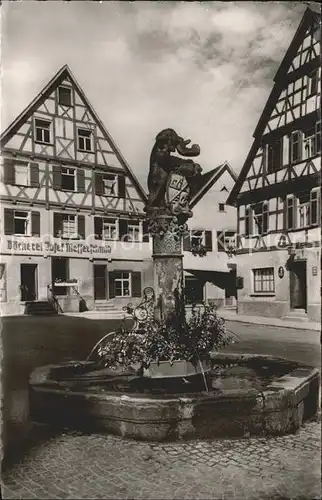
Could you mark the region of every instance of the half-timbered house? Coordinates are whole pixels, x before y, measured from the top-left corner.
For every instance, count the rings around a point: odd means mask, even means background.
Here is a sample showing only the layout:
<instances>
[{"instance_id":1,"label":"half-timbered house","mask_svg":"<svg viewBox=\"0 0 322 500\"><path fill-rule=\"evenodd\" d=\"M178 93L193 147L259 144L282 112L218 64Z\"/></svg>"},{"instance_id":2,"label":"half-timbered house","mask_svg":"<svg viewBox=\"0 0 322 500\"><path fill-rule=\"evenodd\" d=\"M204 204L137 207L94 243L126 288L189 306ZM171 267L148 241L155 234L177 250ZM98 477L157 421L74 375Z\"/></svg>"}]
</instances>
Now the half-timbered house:
<instances>
[{"instance_id":1,"label":"half-timbered house","mask_svg":"<svg viewBox=\"0 0 322 500\"><path fill-rule=\"evenodd\" d=\"M1 209L1 264L0 305L3 314L20 314L32 306L36 310L51 302L62 312L96 308L108 301L128 302L130 297L141 297L141 283L145 272L149 273L151 267L146 260L150 260L151 251L145 229L143 208L146 202L146 196L137 179L89 102L68 67L64 66L29 105L2 134L1 185L0 191Z\"/></svg>"},{"instance_id":2,"label":"half-timbered house","mask_svg":"<svg viewBox=\"0 0 322 500\"><path fill-rule=\"evenodd\" d=\"M297 31L275 76L274 85L254 133L254 140L238 179L227 202L236 206L238 214L238 248L236 257L238 281L238 313L243 314L316 320L320 321L320 282L321 278L320 249L321 196L320 191L321 143L321 15L309 8L305 12Z\"/></svg>"},{"instance_id":3,"label":"half-timbered house","mask_svg":"<svg viewBox=\"0 0 322 500\"><path fill-rule=\"evenodd\" d=\"M225 161L223 164L203 174L199 182L194 185L190 204L193 214L192 218L188 220L189 234L183 238L183 261L187 302L203 301L215 303L218 307L229 306L234 306L236 302L235 246L235 239L237 227L236 208L227 205L226 201L235 183L237 177L229 164Z\"/></svg>"}]
</instances>

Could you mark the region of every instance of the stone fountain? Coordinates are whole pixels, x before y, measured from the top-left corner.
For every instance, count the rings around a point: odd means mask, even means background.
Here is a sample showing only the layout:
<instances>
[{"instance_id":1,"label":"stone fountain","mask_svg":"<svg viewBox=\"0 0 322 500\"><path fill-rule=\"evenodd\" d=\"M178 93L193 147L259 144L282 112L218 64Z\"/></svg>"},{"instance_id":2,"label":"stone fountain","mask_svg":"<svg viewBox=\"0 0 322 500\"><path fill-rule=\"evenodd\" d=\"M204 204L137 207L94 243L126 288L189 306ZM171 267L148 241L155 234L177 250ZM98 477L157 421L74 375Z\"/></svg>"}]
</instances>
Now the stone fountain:
<instances>
[{"instance_id":1,"label":"stone fountain","mask_svg":"<svg viewBox=\"0 0 322 500\"><path fill-rule=\"evenodd\" d=\"M320 378L318 370L293 362L267 356L218 353L218 343L212 345L214 352L208 352L208 362L204 363L195 346L197 358L191 363L189 356L164 359L157 354L152 354L148 361L135 362L116 368L105 361L119 359L118 350L127 343L142 353L151 348L148 330L152 337L161 325L166 338L168 331L178 333L177 344L181 353L192 352L188 344L184 301L182 237L187 230L187 221L192 215L189 205L192 187L200 181L202 168L190 158L200 155L200 147L182 138L172 129L165 129L158 134L151 154L148 181L149 196L146 211L153 242L153 256L154 279L153 286L144 290L141 304L135 308L127 307L135 321L134 327L122 337L115 333L108 334L95 346L87 359L42 367L35 370L30 376L30 397L31 419L53 425L115 433L128 437L153 441L199 437L242 437L252 435L281 434L294 431L306 420L317 414ZM205 305L204 324L213 329L216 335L224 337L221 319Z\"/></svg>"}]
</instances>

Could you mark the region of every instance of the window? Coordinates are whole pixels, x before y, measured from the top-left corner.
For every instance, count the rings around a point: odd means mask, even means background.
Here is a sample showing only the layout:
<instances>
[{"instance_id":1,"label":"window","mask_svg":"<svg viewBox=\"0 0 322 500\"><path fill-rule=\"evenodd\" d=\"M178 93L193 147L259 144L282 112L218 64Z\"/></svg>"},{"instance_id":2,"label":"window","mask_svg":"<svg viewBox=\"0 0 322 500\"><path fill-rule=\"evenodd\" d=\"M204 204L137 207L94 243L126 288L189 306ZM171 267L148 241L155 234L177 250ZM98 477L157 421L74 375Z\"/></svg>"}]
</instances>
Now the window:
<instances>
[{"instance_id":1,"label":"window","mask_svg":"<svg viewBox=\"0 0 322 500\"><path fill-rule=\"evenodd\" d=\"M253 212L251 207L246 207L245 210L245 235L248 236L252 235L253 229Z\"/></svg>"},{"instance_id":2,"label":"window","mask_svg":"<svg viewBox=\"0 0 322 500\"><path fill-rule=\"evenodd\" d=\"M14 234L17 235L29 235L30 233L30 225L29 220L30 222L29 212L20 211L14 210Z\"/></svg>"},{"instance_id":3,"label":"window","mask_svg":"<svg viewBox=\"0 0 322 500\"><path fill-rule=\"evenodd\" d=\"M268 231L268 207L267 203L260 203L252 207L256 230L257 228L256 234L261 235L266 234Z\"/></svg>"},{"instance_id":4,"label":"window","mask_svg":"<svg viewBox=\"0 0 322 500\"><path fill-rule=\"evenodd\" d=\"M318 122L313 126L308 129L304 132L304 142L305 158L309 158L318 154L321 152L321 122Z\"/></svg>"},{"instance_id":5,"label":"window","mask_svg":"<svg viewBox=\"0 0 322 500\"><path fill-rule=\"evenodd\" d=\"M50 129L51 123L47 121L39 119L35 119L35 131L36 141L42 143L50 144Z\"/></svg>"},{"instance_id":6,"label":"window","mask_svg":"<svg viewBox=\"0 0 322 500\"><path fill-rule=\"evenodd\" d=\"M299 162L302 158L302 132L300 131L293 131L291 137L291 163Z\"/></svg>"},{"instance_id":7,"label":"window","mask_svg":"<svg viewBox=\"0 0 322 500\"><path fill-rule=\"evenodd\" d=\"M131 296L130 277L130 273L128 272L117 272L116 271L114 280L115 286L115 296L118 297Z\"/></svg>"},{"instance_id":8,"label":"window","mask_svg":"<svg viewBox=\"0 0 322 500\"><path fill-rule=\"evenodd\" d=\"M320 190L315 189L311 191L310 196L310 225L319 224L319 220L321 216L320 213L320 202L321 204L320 195Z\"/></svg>"},{"instance_id":9,"label":"window","mask_svg":"<svg viewBox=\"0 0 322 500\"><path fill-rule=\"evenodd\" d=\"M259 269L253 269L254 285L254 293L274 293L275 288L274 283L274 268L263 268Z\"/></svg>"},{"instance_id":10,"label":"window","mask_svg":"<svg viewBox=\"0 0 322 500\"><path fill-rule=\"evenodd\" d=\"M310 193L308 192L303 194L298 198L298 226L302 228L307 226L310 225Z\"/></svg>"},{"instance_id":11,"label":"window","mask_svg":"<svg viewBox=\"0 0 322 500\"><path fill-rule=\"evenodd\" d=\"M219 203L219 211L225 211L225 204L223 203Z\"/></svg>"},{"instance_id":12,"label":"window","mask_svg":"<svg viewBox=\"0 0 322 500\"><path fill-rule=\"evenodd\" d=\"M74 191L75 191L75 176L76 170L72 168L68 168L62 167L61 170L61 187L63 190Z\"/></svg>"},{"instance_id":13,"label":"window","mask_svg":"<svg viewBox=\"0 0 322 500\"><path fill-rule=\"evenodd\" d=\"M27 186L31 185L30 184L30 174L29 167L27 162L20 162L15 164L14 163L15 183L16 185Z\"/></svg>"},{"instance_id":14,"label":"window","mask_svg":"<svg viewBox=\"0 0 322 500\"><path fill-rule=\"evenodd\" d=\"M217 231L217 236L218 252L226 252L236 247L236 240L235 242L236 233L233 231Z\"/></svg>"},{"instance_id":15,"label":"window","mask_svg":"<svg viewBox=\"0 0 322 500\"><path fill-rule=\"evenodd\" d=\"M79 129L77 130L78 136L78 149L82 151L92 151L92 131L87 129Z\"/></svg>"},{"instance_id":16,"label":"window","mask_svg":"<svg viewBox=\"0 0 322 500\"><path fill-rule=\"evenodd\" d=\"M64 214L61 216L62 226L61 230L62 232L62 237L65 238L69 238L74 239L78 237L77 232L76 215Z\"/></svg>"},{"instance_id":17,"label":"window","mask_svg":"<svg viewBox=\"0 0 322 500\"><path fill-rule=\"evenodd\" d=\"M102 223L102 239L105 240L117 240L117 219L113 218L103 218Z\"/></svg>"},{"instance_id":18,"label":"window","mask_svg":"<svg viewBox=\"0 0 322 500\"><path fill-rule=\"evenodd\" d=\"M315 70L309 75L308 80L308 97L310 97L316 94L318 89L318 70Z\"/></svg>"},{"instance_id":19,"label":"window","mask_svg":"<svg viewBox=\"0 0 322 500\"><path fill-rule=\"evenodd\" d=\"M283 152L282 143L282 138L280 138L273 144L271 144L267 145L267 173L270 173L278 169L282 166L282 150Z\"/></svg>"},{"instance_id":20,"label":"window","mask_svg":"<svg viewBox=\"0 0 322 500\"><path fill-rule=\"evenodd\" d=\"M109 196L117 196L117 177L118 176L114 175L107 174L102 176L103 183L104 195Z\"/></svg>"},{"instance_id":21,"label":"window","mask_svg":"<svg viewBox=\"0 0 322 500\"><path fill-rule=\"evenodd\" d=\"M141 237L141 233L140 224L139 220L129 220L128 225L128 241L134 241L139 242Z\"/></svg>"},{"instance_id":22,"label":"window","mask_svg":"<svg viewBox=\"0 0 322 500\"><path fill-rule=\"evenodd\" d=\"M295 195L292 195L286 198L286 229L295 229L296 227L296 212L295 208L296 200L294 196Z\"/></svg>"},{"instance_id":23,"label":"window","mask_svg":"<svg viewBox=\"0 0 322 500\"><path fill-rule=\"evenodd\" d=\"M63 86L58 88L58 100L59 104L67 106L71 106L72 105L71 94L71 89L67 87L63 87Z\"/></svg>"},{"instance_id":24,"label":"window","mask_svg":"<svg viewBox=\"0 0 322 500\"><path fill-rule=\"evenodd\" d=\"M205 231L203 230L191 230L190 233L190 240L191 248L200 246L205 244Z\"/></svg>"}]
</instances>

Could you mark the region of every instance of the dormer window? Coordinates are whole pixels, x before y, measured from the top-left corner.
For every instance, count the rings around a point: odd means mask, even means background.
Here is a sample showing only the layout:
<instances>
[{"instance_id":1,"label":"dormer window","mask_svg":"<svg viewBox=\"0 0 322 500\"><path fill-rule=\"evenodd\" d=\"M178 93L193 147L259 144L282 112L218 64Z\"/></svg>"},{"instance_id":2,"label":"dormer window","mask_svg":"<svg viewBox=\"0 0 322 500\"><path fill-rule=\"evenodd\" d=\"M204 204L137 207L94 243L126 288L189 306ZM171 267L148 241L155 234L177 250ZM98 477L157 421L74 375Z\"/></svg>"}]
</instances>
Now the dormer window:
<instances>
[{"instance_id":1,"label":"dormer window","mask_svg":"<svg viewBox=\"0 0 322 500\"><path fill-rule=\"evenodd\" d=\"M78 141L78 149L81 151L91 152L92 150L92 131L87 129L79 129L81 128L77 129Z\"/></svg>"},{"instance_id":2,"label":"dormer window","mask_svg":"<svg viewBox=\"0 0 322 500\"><path fill-rule=\"evenodd\" d=\"M61 87L58 88L58 100L59 104L66 106L71 106L72 104L71 90L70 88L61 86Z\"/></svg>"},{"instance_id":3,"label":"dormer window","mask_svg":"<svg viewBox=\"0 0 322 500\"><path fill-rule=\"evenodd\" d=\"M35 139L36 141L41 143L50 144L50 130L51 122L45 120L39 119L35 119Z\"/></svg>"}]
</instances>

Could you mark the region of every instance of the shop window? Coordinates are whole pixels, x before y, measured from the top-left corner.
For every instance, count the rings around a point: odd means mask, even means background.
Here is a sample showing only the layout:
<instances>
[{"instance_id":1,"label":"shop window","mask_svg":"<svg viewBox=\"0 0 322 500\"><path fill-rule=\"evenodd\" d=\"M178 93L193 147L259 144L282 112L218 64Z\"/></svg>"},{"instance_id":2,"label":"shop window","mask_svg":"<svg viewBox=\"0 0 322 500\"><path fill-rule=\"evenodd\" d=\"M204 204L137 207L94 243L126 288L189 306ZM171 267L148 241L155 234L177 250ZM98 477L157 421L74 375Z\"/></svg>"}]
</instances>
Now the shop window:
<instances>
[{"instance_id":1,"label":"shop window","mask_svg":"<svg viewBox=\"0 0 322 500\"><path fill-rule=\"evenodd\" d=\"M262 268L258 269L253 269L253 281L254 293L274 293L275 289L274 278L274 268Z\"/></svg>"},{"instance_id":2,"label":"shop window","mask_svg":"<svg viewBox=\"0 0 322 500\"><path fill-rule=\"evenodd\" d=\"M75 178L76 173L76 169L72 168L62 167L61 170L61 189L69 191L75 191L76 189L76 176Z\"/></svg>"},{"instance_id":3,"label":"shop window","mask_svg":"<svg viewBox=\"0 0 322 500\"><path fill-rule=\"evenodd\" d=\"M60 86L58 89L58 100L59 104L70 107L72 104L71 89L67 87Z\"/></svg>"},{"instance_id":4,"label":"shop window","mask_svg":"<svg viewBox=\"0 0 322 500\"><path fill-rule=\"evenodd\" d=\"M50 134L51 122L46 121L46 120L39 119L35 119L35 138L36 142L44 143L46 144L50 144Z\"/></svg>"},{"instance_id":5,"label":"shop window","mask_svg":"<svg viewBox=\"0 0 322 500\"><path fill-rule=\"evenodd\" d=\"M91 152L92 150L92 131L87 129L79 129L81 128L77 129L78 144L78 148L80 151Z\"/></svg>"}]
</instances>

